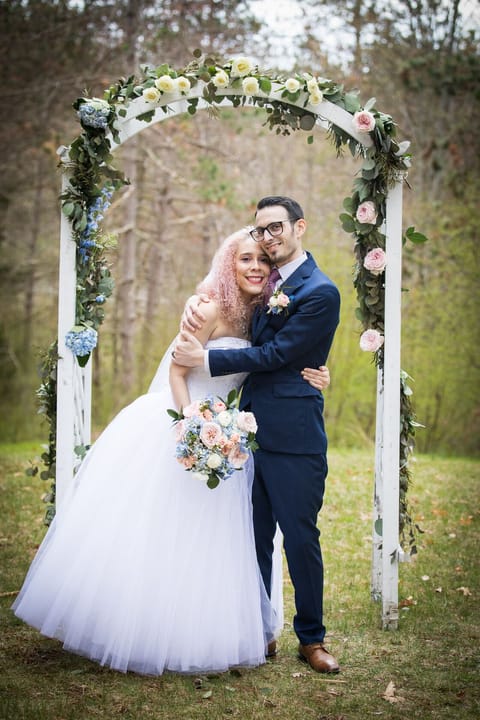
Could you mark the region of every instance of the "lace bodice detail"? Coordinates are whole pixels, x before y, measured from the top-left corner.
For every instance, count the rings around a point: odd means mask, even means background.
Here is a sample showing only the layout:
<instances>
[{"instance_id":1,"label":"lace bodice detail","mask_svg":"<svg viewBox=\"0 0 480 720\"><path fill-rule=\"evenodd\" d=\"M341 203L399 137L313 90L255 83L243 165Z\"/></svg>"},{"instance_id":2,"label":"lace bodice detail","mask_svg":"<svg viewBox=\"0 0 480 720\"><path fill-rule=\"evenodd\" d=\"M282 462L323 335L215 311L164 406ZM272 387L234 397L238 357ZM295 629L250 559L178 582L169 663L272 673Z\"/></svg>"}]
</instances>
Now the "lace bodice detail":
<instances>
[{"instance_id":1,"label":"lace bodice detail","mask_svg":"<svg viewBox=\"0 0 480 720\"><path fill-rule=\"evenodd\" d=\"M224 399L230 390L234 388L238 388L242 385L247 373L239 373L215 377L211 377L205 372L204 368L196 367L189 373L187 382L191 399L199 399L207 394L211 394L218 395ZM245 348L250 346L250 341L236 337L223 337L211 340L206 343L206 349L218 349Z\"/></svg>"}]
</instances>

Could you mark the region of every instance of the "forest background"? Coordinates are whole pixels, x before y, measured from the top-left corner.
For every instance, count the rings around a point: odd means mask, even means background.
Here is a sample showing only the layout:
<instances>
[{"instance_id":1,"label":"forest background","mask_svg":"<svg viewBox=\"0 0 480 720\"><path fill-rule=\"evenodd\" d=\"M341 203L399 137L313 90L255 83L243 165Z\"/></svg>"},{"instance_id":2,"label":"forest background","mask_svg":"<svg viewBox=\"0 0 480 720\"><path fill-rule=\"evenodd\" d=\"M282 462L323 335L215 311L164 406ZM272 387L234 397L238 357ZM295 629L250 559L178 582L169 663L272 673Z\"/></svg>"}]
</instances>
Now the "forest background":
<instances>
[{"instance_id":1,"label":"forest background","mask_svg":"<svg viewBox=\"0 0 480 720\"><path fill-rule=\"evenodd\" d=\"M2 441L45 440L46 429L36 411L39 357L56 336L60 174L56 149L69 143L81 132L72 104L80 95L97 96L120 77L139 73L140 64L169 64L179 70L190 62L195 48L229 59L236 55L252 56L261 68L289 74L307 71L359 90L363 104L370 98L398 124L398 138L412 140L413 165L404 198L404 229L412 225L430 239L424 246L405 245L403 278L402 367L412 376L417 419L426 427L416 434L419 451L478 457L480 430L479 224L480 102L479 5L473 0L298 0L268 2L121 0L4 0L0 4L0 40L2 173L0 179L0 390L3 403L0 432ZM341 322L329 361L333 382L327 394L326 411L330 443L346 447L371 446L375 430L375 366L359 348L360 325L355 318L352 238L342 230L338 217L359 165L348 153L339 160L324 130L317 128L313 145L302 131L283 137L265 127L263 110L223 109L218 120L204 112L172 119L143 131L119 150L115 160L132 182L116 195L104 225L114 240L109 255L116 287L105 306L106 317L94 357L94 427L98 430L127 402L146 390L162 354L175 334L184 302L207 271L213 253L223 237L253 220L256 201L264 195L283 194L294 196L304 208L309 225L306 246L343 294Z\"/></svg>"}]
</instances>

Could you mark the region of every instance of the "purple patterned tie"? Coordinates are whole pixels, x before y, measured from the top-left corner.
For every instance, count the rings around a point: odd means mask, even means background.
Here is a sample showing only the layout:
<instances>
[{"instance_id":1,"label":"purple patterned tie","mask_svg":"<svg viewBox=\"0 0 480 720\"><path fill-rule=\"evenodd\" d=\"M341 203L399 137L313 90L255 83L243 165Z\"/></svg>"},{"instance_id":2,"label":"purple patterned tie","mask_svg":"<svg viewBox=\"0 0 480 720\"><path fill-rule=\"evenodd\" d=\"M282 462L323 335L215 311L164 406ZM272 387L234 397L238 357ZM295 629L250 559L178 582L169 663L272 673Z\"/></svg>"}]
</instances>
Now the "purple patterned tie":
<instances>
[{"instance_id":1,"label":"purple patterned tie","mask_svg":"<svg viewBox=\"0 0 480 720\"><path fill-rule=\"evenodd\" d=\"M265 293L265 303L267 303L274 291L277 281L281 279L281 276L277 268L273 268L268 278L264 293Z\"/></svg>"}]
</instances>

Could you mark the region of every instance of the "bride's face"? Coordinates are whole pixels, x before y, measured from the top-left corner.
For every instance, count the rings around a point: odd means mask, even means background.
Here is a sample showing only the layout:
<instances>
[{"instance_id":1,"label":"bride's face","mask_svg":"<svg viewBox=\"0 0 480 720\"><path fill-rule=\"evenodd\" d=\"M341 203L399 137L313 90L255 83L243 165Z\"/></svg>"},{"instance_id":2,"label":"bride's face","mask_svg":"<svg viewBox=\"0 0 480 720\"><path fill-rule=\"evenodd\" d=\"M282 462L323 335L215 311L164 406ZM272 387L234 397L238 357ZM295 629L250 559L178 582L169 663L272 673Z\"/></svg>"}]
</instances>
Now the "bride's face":
<instances>
[{"instance_id":1,"label":"bride's face","mask_svg":"<svg viewBox=\"0 0 480 720\"><path fill-rule=\"evenodd\" d=\"M271 268L271 264L269 258L259 244L249 237L246 237L239 242L236 258L236 279L241 292L248 296L255 296L262 293L269 275Z\"/></svg>"}]
</instances>

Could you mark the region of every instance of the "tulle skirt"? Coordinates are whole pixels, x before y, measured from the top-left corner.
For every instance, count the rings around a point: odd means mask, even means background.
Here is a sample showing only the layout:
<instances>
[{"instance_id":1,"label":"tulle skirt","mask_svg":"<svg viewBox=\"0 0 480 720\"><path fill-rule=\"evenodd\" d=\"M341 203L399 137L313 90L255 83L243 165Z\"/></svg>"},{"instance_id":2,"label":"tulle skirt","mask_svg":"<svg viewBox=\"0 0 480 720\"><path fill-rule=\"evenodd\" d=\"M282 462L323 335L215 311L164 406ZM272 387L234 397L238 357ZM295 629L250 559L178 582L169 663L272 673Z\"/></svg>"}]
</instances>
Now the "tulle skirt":
<instances>
[{"instance_id":1,"label":"tulle skirt","mask_svg":"<svg viewBox=\"0 0 480 720\"><path fill-rule=\"evenodd\" d=\"M255 554L250 497L253 461L212 491L182 468L174 458L173 428L165 407L173 407L169 390L143 395L117 415L89 451L40 547L13 608L18 616L47 636L60 639L66 649L116 669L156 675L168 670L182 672L223 671L233 666L255 666L265 662L265 644L278 633L282 620L280 607L274 608L267 598L260 577Z\"/></svg>"}]
</instances>

